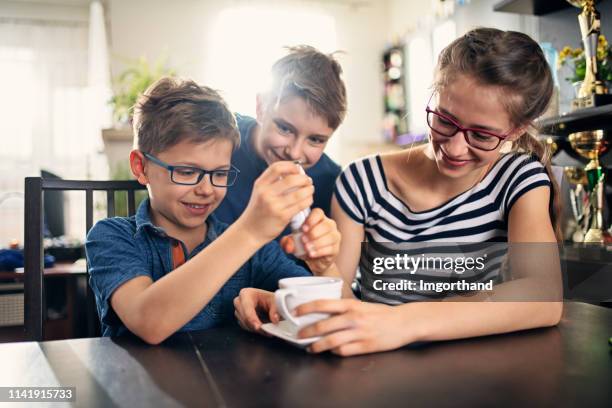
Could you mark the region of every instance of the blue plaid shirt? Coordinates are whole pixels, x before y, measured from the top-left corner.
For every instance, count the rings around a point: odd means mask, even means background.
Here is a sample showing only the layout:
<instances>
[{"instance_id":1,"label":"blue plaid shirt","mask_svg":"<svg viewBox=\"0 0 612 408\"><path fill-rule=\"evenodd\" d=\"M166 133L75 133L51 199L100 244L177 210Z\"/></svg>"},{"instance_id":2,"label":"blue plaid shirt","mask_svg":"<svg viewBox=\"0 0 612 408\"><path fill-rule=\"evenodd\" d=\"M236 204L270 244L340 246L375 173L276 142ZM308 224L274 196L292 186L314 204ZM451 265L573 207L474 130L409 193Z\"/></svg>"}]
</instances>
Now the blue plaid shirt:
<instances>
[{"instance_id":1,"label":"blue plaid shirt","mask_svg":"<svg viewBox=\"0 0 612 408\"><path fill-rule=\"evenodd\" d=\"M149 202L148 198L139 207L135 216L110 218L99 221L90 231L85 243L90 276L90 285L95 295L103 336L115 336L125 334L128 330L113 310L110 304L111 296L117 288L126 282L139 276L147 276L156 281L172 271L172 245L175 240L166 234L163 229L154 225L151 220ZM207 329L234 320L233 300L242 288L253 287L269 290L276 290L279 278L302 276L310 276L309 272L287 257L276 241L272 241L254 254L224 285L208 304L184 326L179 331ZM223 233L227 226L211 215L206 221L208 225L206 236L201 244L185 257L186 261L192 258Z\"/></svg>"}]
</instances>

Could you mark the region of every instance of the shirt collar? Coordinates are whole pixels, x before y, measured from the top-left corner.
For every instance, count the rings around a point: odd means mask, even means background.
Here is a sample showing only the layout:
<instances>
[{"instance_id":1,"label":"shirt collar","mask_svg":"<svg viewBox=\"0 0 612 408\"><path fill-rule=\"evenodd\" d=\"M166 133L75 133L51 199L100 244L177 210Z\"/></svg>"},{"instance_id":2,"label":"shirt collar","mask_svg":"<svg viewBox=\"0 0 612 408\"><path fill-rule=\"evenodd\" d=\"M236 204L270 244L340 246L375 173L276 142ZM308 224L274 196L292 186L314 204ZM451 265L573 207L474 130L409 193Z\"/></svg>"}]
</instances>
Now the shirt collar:
<instances>
[{"instance_id":1,"label":"shirt collar","mask_svg":"<svg viewBox=\"0 0 612 408\"><path fill-rule=\"evenodd\" d=\"M157 229L161 231L163 230L155 226L152 222L150 212L150 201L148 197L147 199L143 200L139 206L136 213L135 218L136 225L137 231L139 231L146 227L149 227L155 230Z\"/></svg>"}]
</instances>

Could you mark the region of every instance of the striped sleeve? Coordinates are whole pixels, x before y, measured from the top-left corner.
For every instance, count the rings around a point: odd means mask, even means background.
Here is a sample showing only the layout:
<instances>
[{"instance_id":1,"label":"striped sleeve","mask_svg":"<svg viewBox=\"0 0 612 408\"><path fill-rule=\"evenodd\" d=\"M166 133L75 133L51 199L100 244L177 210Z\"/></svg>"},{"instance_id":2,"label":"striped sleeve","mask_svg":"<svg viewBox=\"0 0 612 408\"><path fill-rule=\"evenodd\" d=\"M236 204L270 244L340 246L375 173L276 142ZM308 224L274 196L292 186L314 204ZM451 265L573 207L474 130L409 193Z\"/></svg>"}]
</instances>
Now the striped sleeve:
<instances>
[{"instance_id":1,"label":"striped sleeve","mask_svg":"<svg viewBox=\"0 0 612 408\"><path fill-rule=\"evenodd\" d=\"M366 203L367 203L363 190L364 182L358 168L361 162L352 162L340 175L336 181L334 192L335 196L343 211L359 224L365 224L368 212Z\"/></svg>"},{"instance_id":2,"label":"striped sleeve","mask_svg":"<svg viewBox=\"0 0 612 408\"><path fill-rule=\"evenodd\" d=\"M525 155L519 159L521 160L520 164L514 168L513 173L510 177L504 201L504 208L505 216L508 216L512 207L518 199L531 190L541 186L552 186L549 176L543 164L535 157Z\"/></svg>"}]
</instances>

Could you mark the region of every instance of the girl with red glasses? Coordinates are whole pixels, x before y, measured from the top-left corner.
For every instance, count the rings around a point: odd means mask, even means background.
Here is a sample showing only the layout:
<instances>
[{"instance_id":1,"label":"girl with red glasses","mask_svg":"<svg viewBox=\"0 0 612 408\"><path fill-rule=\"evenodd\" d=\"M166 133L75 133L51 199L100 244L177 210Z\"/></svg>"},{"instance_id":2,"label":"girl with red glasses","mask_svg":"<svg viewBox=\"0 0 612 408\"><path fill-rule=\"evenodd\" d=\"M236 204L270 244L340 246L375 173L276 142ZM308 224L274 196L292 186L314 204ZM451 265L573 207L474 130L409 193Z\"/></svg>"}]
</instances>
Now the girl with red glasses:
<instances>
[{"instance_id":1,"label":"girl with red glasses","mask_svg":"<svg viewBox=\"0 0 612 408\"><path fill-rule=\"evenodd\" d=\"M343 356L394 349L413 342L455 339L557 325L562 313L557 247L557 191L545 148L536 137L534 122L546 109L553 91L551 71L538 44L525 34L480 27L457 39L442 51L436 69L432 97L426 109L429 128L428 142L399 152L368 157L352 163L338 178L331 212L343 237L337 263L346 281L353 281L358 271L357 289L362 299L325 300L306 304L297 309L298 315L317 312L331 314L330 318L301 330L300 337L323 336L309 347L312 352L332 351ZM448 243L479 244L493 242L510 245L524 244L533 251L537 247L537 267L528 261L511 282L495 275L495 290L460 294L419 290L418 280L445 281L439 270L420 269L414 273L405 265L360 262L363 241L369 244L387 242L397 244L426 258L425 244ZM473 282L492 278L472 274ZM415 281L412 291L409 284L399 285L403 281ZM526 298L519 302L519 294L528 294Z\"/></svg>"}]
</instances>

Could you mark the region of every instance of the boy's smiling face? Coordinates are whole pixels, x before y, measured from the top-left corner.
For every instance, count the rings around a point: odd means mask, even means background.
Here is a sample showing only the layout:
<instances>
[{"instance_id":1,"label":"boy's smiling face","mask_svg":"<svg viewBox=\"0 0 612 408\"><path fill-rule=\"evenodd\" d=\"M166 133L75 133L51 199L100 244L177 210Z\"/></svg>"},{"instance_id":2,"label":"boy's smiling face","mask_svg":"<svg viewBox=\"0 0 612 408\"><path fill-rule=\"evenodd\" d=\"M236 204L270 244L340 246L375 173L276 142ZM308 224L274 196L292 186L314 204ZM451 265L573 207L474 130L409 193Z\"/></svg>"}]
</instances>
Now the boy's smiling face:
<instances>
[{"instance_id":1,"label":"boy's smiling face","mask_svg":"<svg viewBox=\"0 0 612 408\"><path fill-rule=\"evenodd\" d=\"M183 185L175 184L171 179L169 170L156 164L145 158L142 162L144 163L144 173L136 175L141 183L145 181L148 187L151 206L151 215L153 223L162 228L170 235L179 239L184 239L185 234L203 234L205 230L205 220L218 206L225 196L227 188L213 186L207 173L197 185ZM225 139L214 138L205 142L194 142L190 140L185 140L153 156L170 165L179 165L196 167L206 170L229 170L231 166L232 143ZM133 169L135 159L133 154L131 158ZM142 159L142 153L138 152L136 154Z\"/></svg>"},{"instance_id":2,"label":"boy's smiling face","mask_svg":"<svg viewBox=\"0 0 612 408\"><path fill-rule=\"evenodd\" d=\"M313 112L306 102L302 97L296 96L285 99L277 105L264 100L264 96L259 96L257 103L257 119L259 126L254 142L254 146L258 154L269 165L275 162L285 160L290 161L299 160L304 168L308 168L316 164L321 157L325 147L334 130L329 127L325 118Z\"/></svg>"}]
</instances>

